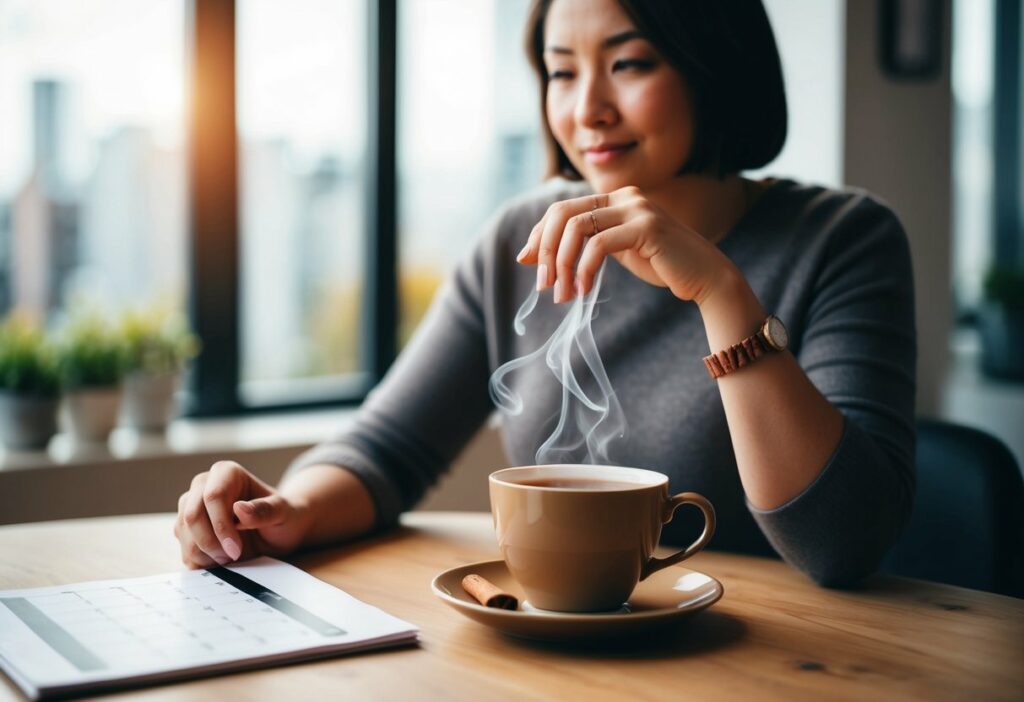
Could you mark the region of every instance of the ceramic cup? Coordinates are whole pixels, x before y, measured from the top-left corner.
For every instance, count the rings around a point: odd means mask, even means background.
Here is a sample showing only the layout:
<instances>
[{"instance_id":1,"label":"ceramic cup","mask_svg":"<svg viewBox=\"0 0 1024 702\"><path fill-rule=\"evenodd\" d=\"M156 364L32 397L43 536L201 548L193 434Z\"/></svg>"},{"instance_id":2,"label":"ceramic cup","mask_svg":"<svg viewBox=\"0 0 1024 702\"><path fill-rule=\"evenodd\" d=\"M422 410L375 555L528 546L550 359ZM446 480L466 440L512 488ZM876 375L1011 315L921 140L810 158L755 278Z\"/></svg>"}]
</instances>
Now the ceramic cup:
<instances>
[{"instance_id":1,"label":"ceramic cup","mask_svg":"<svg viewBox=\"0 0 1024 702\"><path fill-rule=\"evenodd\" d=\"M597 612L619 609L626 601L638 582L655 572L692 556L706 545L715 531L715 512L709 501L695 493L668 494L668 478L661 473L635 468L567 464L508 468L489 475L491 507L499 548L509 570L524 591L531 606L541 609L568 612ZM664 524L670 521L677 506L692 503L704 513L705 527L699 538L686 548L666 558L653 557Z\"/></svg>"}]
</instances>

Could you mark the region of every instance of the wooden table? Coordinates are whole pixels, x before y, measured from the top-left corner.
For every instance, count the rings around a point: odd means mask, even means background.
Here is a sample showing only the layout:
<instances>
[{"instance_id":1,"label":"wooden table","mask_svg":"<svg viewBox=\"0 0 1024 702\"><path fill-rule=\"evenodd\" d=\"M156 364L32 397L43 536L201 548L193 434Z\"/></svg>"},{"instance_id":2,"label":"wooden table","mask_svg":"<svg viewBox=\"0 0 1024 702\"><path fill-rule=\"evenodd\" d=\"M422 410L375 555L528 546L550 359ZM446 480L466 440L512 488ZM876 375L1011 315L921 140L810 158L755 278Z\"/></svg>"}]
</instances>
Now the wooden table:
<instances>
[{"instance_id":1,"label":"wooden table","mask_svg":"<svg viewBox=\"0 0 1024 702\"><path fill-rule=\"evenodd\" d=\"M629 645L574 646L532 643L503 636L465 618L435 598L428 584L443 569L497 555L489 514L419 512L404 516L401 529L362 543L298 556L291 561L321 579L422 628L419 646L122 692L117 699L175 700L270 700L277 702L312 699L471 700L825 699L1024 700L1024 601L970 590L891 577L876 577L858 592L820 589L779 561L703 552L686 565L717 577L725 586L725 597L668 635ZM78 520L0 527L0 589L157 574L181 567L170 514ZM17 689L0 674L0 699L23 699Z\"/></svg>"}]
</instances>

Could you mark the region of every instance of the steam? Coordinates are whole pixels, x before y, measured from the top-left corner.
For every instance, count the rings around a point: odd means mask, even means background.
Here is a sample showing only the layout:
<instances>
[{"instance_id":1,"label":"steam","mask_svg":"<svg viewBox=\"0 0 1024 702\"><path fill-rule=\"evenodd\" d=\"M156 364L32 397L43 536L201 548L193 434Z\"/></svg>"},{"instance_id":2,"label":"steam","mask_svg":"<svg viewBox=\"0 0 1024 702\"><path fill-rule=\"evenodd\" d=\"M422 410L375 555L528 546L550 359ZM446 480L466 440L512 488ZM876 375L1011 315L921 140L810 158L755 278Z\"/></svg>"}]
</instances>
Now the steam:
<instances>
[{"instance_id":1,"label":"steam","mask_svg":"<svg viewBox=\"0 0 1024 702\"><path fill-rule=\"evenodd\" d=\"M536 452L536 464L568 463L613 464L608 451L614 440L624 438L627 426L624 414L606 373L595 343L592 326L605 269L602 263L591 291L584 297L577 297L572 303L564 319L545 344L533 352L505 363L492 374L489 385L491 397L496 406L508 415L517 416L525 410L524 399L505 383L508 375L542 359L562 388L560 415L556 428ZM525 335L525 322L536 306L539 294L535 289L518 310L513 323L514 332L520 336Z\"/></svg>"}]
</instances>

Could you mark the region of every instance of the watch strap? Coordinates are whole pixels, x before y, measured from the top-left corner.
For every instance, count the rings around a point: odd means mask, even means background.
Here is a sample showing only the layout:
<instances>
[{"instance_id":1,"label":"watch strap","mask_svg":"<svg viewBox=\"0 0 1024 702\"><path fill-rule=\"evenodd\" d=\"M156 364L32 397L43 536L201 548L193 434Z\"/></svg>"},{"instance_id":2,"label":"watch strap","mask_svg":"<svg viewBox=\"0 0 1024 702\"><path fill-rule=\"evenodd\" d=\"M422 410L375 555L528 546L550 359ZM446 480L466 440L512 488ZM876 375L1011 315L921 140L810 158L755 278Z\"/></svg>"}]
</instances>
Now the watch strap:
<instances>
[{"instance_id":1,"label":"watch strap","mask_svg":"<svg viewBox=\"0 0 1024 702\"><path fill-rule=\"evenodd\" d=\"M768 345L761 337L760 331L736 344L717 352L704 357L704 362L711 377L716 379L749 364L766 353L768 349Z\"/></svg>"}]
</instances>

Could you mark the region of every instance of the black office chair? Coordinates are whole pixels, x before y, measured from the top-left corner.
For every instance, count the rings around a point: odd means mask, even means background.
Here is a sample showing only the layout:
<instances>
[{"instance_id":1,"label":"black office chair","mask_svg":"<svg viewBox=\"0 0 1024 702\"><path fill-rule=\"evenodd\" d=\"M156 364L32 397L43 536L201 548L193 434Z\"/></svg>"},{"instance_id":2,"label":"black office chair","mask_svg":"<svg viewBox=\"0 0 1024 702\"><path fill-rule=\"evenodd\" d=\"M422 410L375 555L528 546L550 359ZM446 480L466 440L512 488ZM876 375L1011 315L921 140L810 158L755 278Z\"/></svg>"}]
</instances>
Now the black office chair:
<instances>
[{"instance_id":1,"label":"black office chair","mask_svg":"<svg viewBox=\"0 0 1024 702\"><path fill-rule=\"evenodd\" d=\"M982 431L941 421L919 420L917 426L917 487L913 513L904 532L881 566L883 572L935 581L1024 598L1024 482L1014 457L1003 443Z\"/></svg>"}]
</instances>

